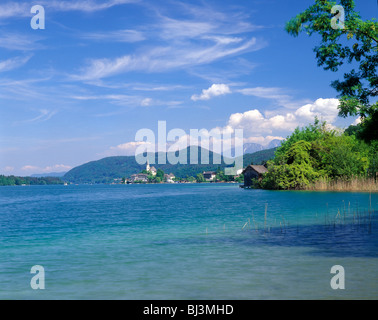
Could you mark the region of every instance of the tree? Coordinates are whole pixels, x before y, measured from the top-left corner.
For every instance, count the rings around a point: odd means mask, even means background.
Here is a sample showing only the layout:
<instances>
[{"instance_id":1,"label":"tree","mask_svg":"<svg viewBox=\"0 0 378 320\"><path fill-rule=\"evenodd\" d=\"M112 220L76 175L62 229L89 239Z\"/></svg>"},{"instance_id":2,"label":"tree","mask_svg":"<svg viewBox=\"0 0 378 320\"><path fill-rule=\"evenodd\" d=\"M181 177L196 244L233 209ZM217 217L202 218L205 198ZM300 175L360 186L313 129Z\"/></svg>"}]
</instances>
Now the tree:
<instances>
[{"instance_id":1,"label":"tree","mask_svg":"<svg viewBox=\"0 0 378 320\"><path fill-rule=\"evenodd\" d=\"M355 0L340 0L341 6L336 9L334 1L326 0L315 0L315 4L289 21L286 25L286 31L293 36L298 36L300 32L305 32L309 35L318 34L322 37L320 45L314 48L318 64L326 70L336 72L346 63L353 65L350 71L344 74L344 80L334 80L331 85L339 94L340 102L339 115L344 117L351 116L360 116L362 121L362 127L366 127L370 134L363 137L368 140L378 140L377 130L371 130L378 121L378 102L372 104L371 100L378 96L378 23L375 19L363 21L360 16L355 10ZM336 25L333 23L341 11L345 11L345 23Z\"/></svg>"},{"instance_id":2,"label":"tree","mask_svg":"<svg viewBox=\"0 0 378 320\"><path fill-rule=\"evenodd\" d=\"M370 146L355 136L348 133L342 133L336 130L327 129L326 123L321 124L316 120L314 125L310 125L301 129L296 129L293 133L277 151L275 159L268 162L268 172L264 176L261 184L263 188L272 189L301 189L314 183L318 180L331 181L340 179L345 180L349 180L354 177L366 177L368 174L374 176L377 169L377 161L373 160L378 157L378 142L371 143ZM377 149L373 146L376 145Z\"/></svg>"},{"instance_id":3,"label":"tree","mask_svg":"<svg viewBox=\"0 0 378 320\"><path fill-rule=\"evenodd\" d=\"M206 181L202 173L198 173L200 174L197 174L196 179L198 183L201 183Z\"/></svg>"},{"instance_id":4,"label":"tree","mask_svg":"<svg viewBox=\"0 0 378 320\"><path fill-rule=\"evenodd\" d=\"M165 174L163 170L159 169L158 169L156 174L156 178L160 178L160 181L163 181L164 180L164 176Z\"/></svg>"}]
</instances>

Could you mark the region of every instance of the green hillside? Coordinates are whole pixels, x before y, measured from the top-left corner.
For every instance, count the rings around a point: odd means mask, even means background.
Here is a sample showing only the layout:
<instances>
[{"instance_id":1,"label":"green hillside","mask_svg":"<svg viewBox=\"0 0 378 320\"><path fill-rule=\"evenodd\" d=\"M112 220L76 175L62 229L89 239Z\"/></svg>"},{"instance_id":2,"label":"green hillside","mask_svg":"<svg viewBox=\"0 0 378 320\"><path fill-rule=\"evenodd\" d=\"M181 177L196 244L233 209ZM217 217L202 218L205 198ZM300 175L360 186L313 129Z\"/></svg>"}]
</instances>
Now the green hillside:
<instances>
[{"instance_id":1,"label":"green hillside","mask_svg":"<svg viewBox=\"0 0 378 320\"><path fill-rule=\"evenodd\" d=\"M32 185L59 185L64 183L60 178L56 177L28 177L8 176L0 175L0 186L11 186Z\"/></svg>"},{"instance_id":2,"label":"green hillside","mask_svg":"<svg viewBox=\"0 0 378 320\"><path fill-rule=\"evenodd\" d=\"M145 165L139 165L136 161L134 156L117 156L115 157L110 157L95 161L90 162L74 168L64 175L63 180L74 183L107 183L112 182L115 178L129 177L133 174L140 173L145 167ZM222 158L222 164L218 165L212 164L214 156L213 152L209 151L209 164L207 165L184 164L170 165L172 164L153 165L156 169L160 169L167 173L173 173L176 177L185 178L188 176L194 176L205 171L214 171L219 168L223 169L230 166L225 164L223 157ZM251 163L258 164L273 158L275 149L270 149L250 154L244 155L243 161L245 166ZM199 147L198 158L198 163L200 163L202 150ZM187 162L190 163L190 153L188 147L187 152ZM155 163L158 163L158 155L156 152L155 157Z\"/></svg>"}]
</instances>

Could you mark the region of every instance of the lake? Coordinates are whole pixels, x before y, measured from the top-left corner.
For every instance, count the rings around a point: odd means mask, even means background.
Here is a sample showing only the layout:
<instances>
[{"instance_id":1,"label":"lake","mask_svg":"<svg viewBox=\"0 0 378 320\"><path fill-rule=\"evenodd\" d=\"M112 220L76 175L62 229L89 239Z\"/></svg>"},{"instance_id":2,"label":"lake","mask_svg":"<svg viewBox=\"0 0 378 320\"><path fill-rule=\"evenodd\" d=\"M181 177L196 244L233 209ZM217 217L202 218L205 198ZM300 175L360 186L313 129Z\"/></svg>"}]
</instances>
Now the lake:
<instances>
[{"instance_id":1,"label":"lake","mask_svg":"<svg viewBox=\"0 0 378 320\"><path fill-rule=\"evenodd\" d=\"M357 193L303 192L244 190L234 184L164 184L160 185L93 185L0 187L0 299L252 299L378 299L378 243L377 214L372 210L378 207L378 194ZM345 271L345 290L333 290L329 284L333 276L330 272L333 265L341 265ZM45 274L45 290L33 290L30 285L33 275L29 272L34 265L44 266Z\"/></svg>"}]
</instances>

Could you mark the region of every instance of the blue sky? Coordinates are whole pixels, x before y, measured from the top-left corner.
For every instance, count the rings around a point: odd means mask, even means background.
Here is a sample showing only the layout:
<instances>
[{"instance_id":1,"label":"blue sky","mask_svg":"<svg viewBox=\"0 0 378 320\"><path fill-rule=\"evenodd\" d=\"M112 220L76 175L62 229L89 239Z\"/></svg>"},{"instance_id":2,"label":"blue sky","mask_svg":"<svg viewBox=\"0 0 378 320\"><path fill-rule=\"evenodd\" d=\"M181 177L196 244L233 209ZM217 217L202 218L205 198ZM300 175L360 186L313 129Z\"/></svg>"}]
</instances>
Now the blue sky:
<instances>
[{"instance_id":1,"label":"blue sky","mask_svg":"<svg viewBox=\"0 0 378 320\"><path fill-rule=\"evenodd\" d=\"M312 4L313 0L252 0L174 1L124 0L6 1L0 3L0 174L28 175L38 173L64 171L86 162L114 155L133 155L135 148L135 133L144 127L156 131L159 120L167 121L167 129L181 128L189 133L189 129L236 128L243 129L245 142L267 144L273 139L286 137L295 127L309 124L316 115L335 126L346 127L357 119L338 119L336 92L330 86L331 81L343 76L317 67L313 48L319 39L303 35L294 39L284 31L285 22ZM376 0L357 0L357 8L363 18L370 19L378 16ZM45 8L45 30L31 29L31 7L36 4Z\"/></svg>"}]
</instances>

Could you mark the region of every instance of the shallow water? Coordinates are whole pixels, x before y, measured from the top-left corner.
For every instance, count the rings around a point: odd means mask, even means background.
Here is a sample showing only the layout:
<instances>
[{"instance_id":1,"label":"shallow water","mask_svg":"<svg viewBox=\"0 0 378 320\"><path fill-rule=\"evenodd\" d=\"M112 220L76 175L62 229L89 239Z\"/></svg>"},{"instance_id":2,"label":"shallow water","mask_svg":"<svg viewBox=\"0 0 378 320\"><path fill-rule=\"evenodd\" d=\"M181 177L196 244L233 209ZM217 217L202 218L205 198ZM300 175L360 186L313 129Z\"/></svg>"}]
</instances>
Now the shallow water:
<instances>
[{"instance_id":1,"label":"shallow water","mask_svg":"<svg viewBox=\"0 0 378 320\"><path fill-rule=\"evenodd\" d=\"M372 208L378 208L378 195L365 193L295 192L280 192L257 190L243 190L232 184L174 185L121 185L0 187L0 299L378 299L378 247L377 220ZM46 290L32 290L30 268L38 264L45 268ZM345 290L333 290L329 283L334 275L329 272L333 265L342 265L345 269Z\"/></svg>"}]
</instances>

